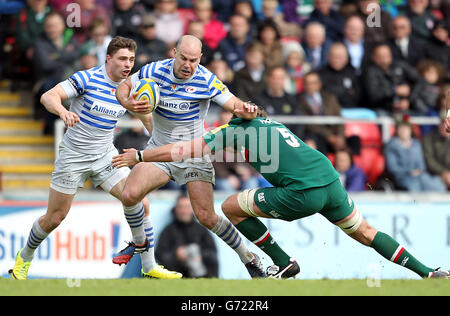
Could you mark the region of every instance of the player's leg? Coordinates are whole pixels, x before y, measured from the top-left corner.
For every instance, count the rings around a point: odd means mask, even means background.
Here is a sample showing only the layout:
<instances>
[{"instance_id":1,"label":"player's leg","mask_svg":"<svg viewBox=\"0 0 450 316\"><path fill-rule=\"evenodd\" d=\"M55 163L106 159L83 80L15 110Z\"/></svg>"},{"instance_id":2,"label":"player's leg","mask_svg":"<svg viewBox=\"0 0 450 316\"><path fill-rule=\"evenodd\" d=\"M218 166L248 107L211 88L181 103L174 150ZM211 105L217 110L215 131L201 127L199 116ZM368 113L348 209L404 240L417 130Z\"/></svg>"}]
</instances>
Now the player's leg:
<instances>
[{"instance_id":1,"label":"player's leg","mask_svg":"<svg viewBox=\"0 0 450 316\"><path fill-rule=\"evenodd\" d=\"M151 270L156 264L154 256L154 244L149 242L146 237L144 225L145 211L145 207L143 202L141 202L132 207L128 207L124 206L124 213L133 237L133 241L127 248L126 253L121 253L113 259L113 262L117 264L127 264L135 253L140 253L141 255L142 266L145 271ZM122 179L109 190L105 187L105 183L101 186L108 192L119 200L122 201L122 192L125 186L127 179L127 175L124 174ZM126 168L121 168L119 170L126 170Z\"/></svg>"},{"instance_id":2,"label":"player's leg","mask_svg":"<svg viewBox=\"0 0 450 316\"><path fill-rule=\"evenodd\" d=\"M74 194L68 194L62 193L50 188L47 211L45 215L35 220L32 227L25 245L17 254L14 268L10 272L13 279L23 280L27 278L28 270L34 255L34 252L53 230L57 228L67 215L70 209Z\"/></svg>"},{"instance_id":3,"label":"player's leg","mask_svg":"<svg viewBox=\"0 0 450 316\"><path fill-rule=\"evenodd\" d=\"M260 267L259 258L256 258L254 254L249 251L245 245L236 229L225 217L217 215L214 210L213 193L213 187L212 183L203 181L192 181L187 183L187 187L192 207L195 215L199 222L214 233L236 252L241 260L246 266L252 277L262 277L264 275Z\"/></svg>"},{"instance_id":4,"label":"player's leg","mask_svg":"<svg viewBox=\"0 0 450 316\"><path fill-rule=\"evenodd\" d=\"M385 258L392 262L405 267L413 271L423 278L432 276L434 269L428 267L423 264L413 256L402 246L390 236L377 230L368 224L355 207L351 215L336 223L336 225L345 231L349 236L363 244L372 248Z\"/></svg>"},{"instance_id":5,"label":"player's leg","mask_svg":"<svg viewBox=\"0 0 450 316\"><path fill-rule=\"evenodd\" d=\"M282 250L271 235L268 229L257 217L272 218L273 217L261 211L254 201L254 195L257 189L250 190L246 190L240 193L228 197L222 205L222 209L224 213L236 227L246 238L252 242L270 257L275 265L279 267L288 267L292 264L291 257Z\"/></svg>"}]
</instances>

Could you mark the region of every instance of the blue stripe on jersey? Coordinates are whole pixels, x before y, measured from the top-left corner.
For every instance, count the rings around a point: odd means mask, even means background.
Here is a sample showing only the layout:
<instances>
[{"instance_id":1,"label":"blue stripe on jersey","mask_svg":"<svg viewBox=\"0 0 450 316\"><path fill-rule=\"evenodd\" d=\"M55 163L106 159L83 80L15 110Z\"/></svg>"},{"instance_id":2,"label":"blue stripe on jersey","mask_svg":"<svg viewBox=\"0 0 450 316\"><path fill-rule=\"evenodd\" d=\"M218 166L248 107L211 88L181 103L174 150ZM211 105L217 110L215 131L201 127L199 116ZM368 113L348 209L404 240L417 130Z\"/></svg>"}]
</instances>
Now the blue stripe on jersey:
<instances>
[{"instance_id":1,"label":"blue stripe on jersey","mask_svg":"<svg viewBox=\"0 0 450 316\"><path fill-rule=\"evenodd\" d=\"M103 101L112 103L117 105L121 105L120 104L116 99L112 99L106 98L89 92L85 94L95 99L97 99Z\"/></svg>"},{"instance_id":2,"label":"blue stripe on jersey","mask_svg":"<svg viewBox=\"0 0 450 316\"><path fill-rule=\"evenodd\" d=\"M168 110L164 109L160 107L156 108L163 113L169 115L171 115L177 117L185 117L191 115L198 114L200 111L200 109L191 112L178 114Z\"/></svg>"},{"instance_id":3,"label":"blue stripe on jersey","mask_svg":"<svg viewBox=\"0 0 450 316\"><path fill-rule=\"evenodd\" d=\"M84 108L90 111L91 109L88 105L84 104L83 103L83 108Z\"/></svg>"},{"instance_id":4,"label":"blue stripe on jersey","mask_svg":"<svg viewBox=\"0 0 450 316\"><path fill-rule=\"evenodd\" d=\"M193 97L186 95L182 95L175 93L166 93L161 90L160 91L160 95L164 97L175 97L180 98L184 100L194 100L198 101L199 99L199 97ZM211 94L207 93L209 94L203 94L208 96ZM199 96L202 94L198 94L196 94Z\"/></svg>"},{"instance_id":5,"label":"blue stripe on jersey","mask_svg":"<svg viewBox=\"0 0 450 316\"><path fill-rule=\"evenodd\" d=\"M115 87L111 85L106 82L103 82L95 79L91 79L90 82L90 83L94 83L102 85L111 89L116 89Z\"/></svg>"},{"instance_id":6,"label":"blue stripe on jersey","mask_svg":"<svg viewBox=\"0 0 450 316\"><path fill-rule=\"evenodd\" d=\"M82 81L83 84L81 85L84 87L86 87L86 81L84 77L81 72L79 72L74 75L78 75Z\"/></svg>"},{"instance_id":7,"label":"blue stripe on jersey","mask_svg":"<svg viewBox=\"0 0 450 316\"><path fill-rule=\"evenodd\" d=\"M175 118L164 115L160 110L160 109L157 108L154 112L161 116L167 119L177 121L194 121L198 119L199 119L199 115L198 115L194 117L182 119L180 118Z\"/></svg>"},{"instance_id":8,"label":"blue stripe on jersey","mask_svg":"<svg viewBox=\"0 0 450 316\"><path fill-rule=\"evenodd\" d=\"M104 123L114 124L117 123L117 120L110 120L94 115L83 110L82 109L81 113L93 119L100 121Z\"/></svg>"},{"instance_id":9,"label":"blue stripe on jersey","mask_svg":"<svg viewBox=\"0 0 450 316\"><path fill-rule=\"evenodd\" d=\"M84 98L84 102L85 100L88 104L93 105L94 101L90 100L85 96Z\"/></svg>"},{"instance_id":10,"label":"blue stripe on jersey","mask_svg":"<svg viewBox=\"0 0 450 316\"><path fill-rule=\"evenodd\" d=\"M212 82L216 77L215 75L212 75L208 83L208 88L210 86Z\"/></svg>"},{"instance_id":11,"label":"blue stripe on jersey","mask_svg":"<svg viewBox=\"0 0 450 316\"><path fill-rule=\"evenodd\" d=\"M96 127L101 129L110 130L115 128L115 124L114 126L106 126L95 123L88 120L83 117L80 117L80 121L84 122L85 123L94 127Z\"/></svg>"}]
</instances>

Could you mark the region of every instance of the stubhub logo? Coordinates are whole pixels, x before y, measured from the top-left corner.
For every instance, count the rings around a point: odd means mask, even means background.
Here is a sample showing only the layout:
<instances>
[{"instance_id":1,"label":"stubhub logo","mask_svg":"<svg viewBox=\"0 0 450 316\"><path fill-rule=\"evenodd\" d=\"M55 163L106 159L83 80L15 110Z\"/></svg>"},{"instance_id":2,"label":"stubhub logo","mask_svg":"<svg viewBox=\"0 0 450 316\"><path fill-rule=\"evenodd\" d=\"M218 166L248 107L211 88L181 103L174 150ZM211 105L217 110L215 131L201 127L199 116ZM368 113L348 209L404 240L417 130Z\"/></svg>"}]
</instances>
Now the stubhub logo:
<instances>
[{"instance_id":1,"label":"stubhub logo","mask_svg":"<svg viewBox=\"0 0 450 316\"><path fill-rule=\"evenodd\" d=\"M125 246L121 241L130 240L131 235L120 203L75 203L63 223L44 240L35 252L29 275L31 277L114 278L120 277L123 269L112 263L112 257ZM35 220L46 212L46 208L34 208L15 212L9 212L5 215L0 215L0 275L4 275L14 265L17 252L25 246L31 228Z\"/></svg>"}]
</instances>

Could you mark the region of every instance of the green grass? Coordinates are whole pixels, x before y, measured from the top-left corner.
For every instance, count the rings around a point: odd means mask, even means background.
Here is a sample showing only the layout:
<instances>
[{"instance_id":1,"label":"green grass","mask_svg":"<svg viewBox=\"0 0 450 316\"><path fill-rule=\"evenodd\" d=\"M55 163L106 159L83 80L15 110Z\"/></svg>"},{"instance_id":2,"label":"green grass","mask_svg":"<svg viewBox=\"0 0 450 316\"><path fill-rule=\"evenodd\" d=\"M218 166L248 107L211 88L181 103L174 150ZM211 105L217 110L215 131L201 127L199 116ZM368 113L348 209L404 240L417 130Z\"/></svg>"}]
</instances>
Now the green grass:
<instances>
[{"instance_id":1,"label":"green grass","mask_svg":"<svg viewBox=\"0 0 450 316\"><path fill-rule=\"evenodd\" d=\"M79 286L70 287L66 279L51 279L20 281L14 281L7 279L0 279L0 296L37 295L89 296L94 295L108 296L113 295L178 296L291 296L314 295L327 296L331 295L382 296L398 295L403 296L417 295L422 296L450 296L450 280L381 280L380 287L369 287L365 280L272 280L268 279L258 280L236 280L202 279L162 280L136 279L96 280L80 280L79 284L72 283Z\"/></svg>"}]
</instances>

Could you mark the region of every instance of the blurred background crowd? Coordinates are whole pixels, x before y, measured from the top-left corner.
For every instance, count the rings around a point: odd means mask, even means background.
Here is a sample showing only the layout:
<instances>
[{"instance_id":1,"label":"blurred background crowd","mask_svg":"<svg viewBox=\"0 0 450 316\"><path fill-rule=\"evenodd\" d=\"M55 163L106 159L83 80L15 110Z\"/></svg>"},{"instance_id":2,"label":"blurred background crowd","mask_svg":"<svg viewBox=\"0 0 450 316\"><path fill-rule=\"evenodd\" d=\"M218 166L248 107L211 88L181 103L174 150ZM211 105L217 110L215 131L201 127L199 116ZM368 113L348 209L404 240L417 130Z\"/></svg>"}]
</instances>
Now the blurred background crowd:
<instances>
[{"instance_id":1,"label":"blurred background crowd","mask_svg":"<svg viewBox=\"0 0 450 316\"><path fill-rule=\"evenodd\" d=\"M182 35L191 34L201 39L204 45L201 63L217 75L237 97L263 106L270 115L305 116L334 116L367 119L385 116L394 118L397 123L389 143L382 143L379 130L363 129L364 134L351 135L345 125L288 125L292 130L308 144L328 156L341 175L341 180L349 191L390 188L399 190L444 192L450 189L450 138L440 126L418 126L410 123L411 116L444 117L450 96L450 50L449 46L450 0L151 0L38 0L16 1L0 0L0 78L29 84L35 96L35 118L48 121L45 132L51 134L54 118L45 112L39 102L40 95L76 71L105 63L106 48L111 38L117 35L133 38L138 44L134 72L150 62L171 57L171 50ZM245 163L215 163L216 189L229 192L270 185ZM142 128L122 130L115 140L119 149L132 147L142 149L149 137ZM222 125L230 119L230 115L213 104L205 128L209 129ZM172 181L166 189L180 189ZM78 7L81 11L79 17L73 14Z\"/></svg>"}]
</instances>

